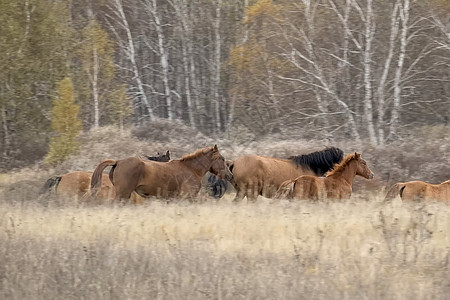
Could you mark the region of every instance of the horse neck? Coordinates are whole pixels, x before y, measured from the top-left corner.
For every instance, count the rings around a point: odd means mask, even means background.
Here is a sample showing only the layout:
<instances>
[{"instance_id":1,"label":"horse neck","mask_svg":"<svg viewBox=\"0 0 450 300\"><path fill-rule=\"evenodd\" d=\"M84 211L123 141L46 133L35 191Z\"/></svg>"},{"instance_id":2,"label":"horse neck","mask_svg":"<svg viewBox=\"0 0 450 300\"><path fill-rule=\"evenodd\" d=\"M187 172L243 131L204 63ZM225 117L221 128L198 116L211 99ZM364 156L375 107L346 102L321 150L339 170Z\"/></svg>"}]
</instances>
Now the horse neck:
<instances>
[{"instance_id":1,"label":"horse neck","mask_svg":"<svg viewBox=\"0 0 450 300\"><path fill-rule=\"evenodd\" d=\"M356 168L357 170L356 162L355 160L351 160L342 170L337 173L330 176L331 177L338 178L342 180L344 180L351 185L353 185L353 182L356 175Z\"/></svg>"},{"instance_id":2,"label":"horse neck","mask_svg":"<svg viewBox=\"0 0 450 300\"><path fill-rule=\"evenodd\" d=\"M187 166L196 174L200 177L203 177L210 168L212 163L212 160L206 155L200 155L196 157L188 160L183 161L183 163Z\"/></svg>"}]
</instances>

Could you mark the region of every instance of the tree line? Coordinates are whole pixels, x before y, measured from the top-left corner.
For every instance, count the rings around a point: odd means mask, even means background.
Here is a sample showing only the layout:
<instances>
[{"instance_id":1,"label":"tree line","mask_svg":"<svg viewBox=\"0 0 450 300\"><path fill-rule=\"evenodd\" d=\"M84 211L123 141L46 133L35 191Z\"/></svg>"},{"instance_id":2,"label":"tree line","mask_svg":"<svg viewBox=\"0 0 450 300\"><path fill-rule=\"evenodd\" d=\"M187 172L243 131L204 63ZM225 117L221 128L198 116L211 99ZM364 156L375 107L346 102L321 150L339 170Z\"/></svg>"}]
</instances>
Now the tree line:
<instances>
[{"instance_id":1,"label":"tree line","mask_svg":"<svg viewBox=\"0 0 450 300\"><path fill-rule=\"evenodd\" d=\"M449 115L450 5L446 0L402 0L384 1L362 0L227 0L0 0L0 50L0 144L3 168L40 159L59 144L54 141L67 134L68 126L74 132L111 124L121 127L127 124L140 124L161 118L180 121L208 135L233 134L243 131L255 137L278 133L307 138L367 140L370 144L379 145L398 139L402 130L424 125L447 124ZM77 107L73 109L55 109L63 99ZM74 113L80 122L74 120L69 112Z\"/></svg>"}]
</instances>

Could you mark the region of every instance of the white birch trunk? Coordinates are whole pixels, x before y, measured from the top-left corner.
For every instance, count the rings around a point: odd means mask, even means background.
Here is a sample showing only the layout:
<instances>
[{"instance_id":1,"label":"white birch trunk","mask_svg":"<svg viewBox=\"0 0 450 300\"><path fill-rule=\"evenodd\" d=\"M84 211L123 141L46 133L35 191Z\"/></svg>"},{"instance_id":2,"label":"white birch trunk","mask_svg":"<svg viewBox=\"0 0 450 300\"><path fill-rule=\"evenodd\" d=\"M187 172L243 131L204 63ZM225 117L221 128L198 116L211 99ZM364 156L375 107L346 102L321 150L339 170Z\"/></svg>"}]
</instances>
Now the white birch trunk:
<instances>
[{"instance_id":1,"label":"white birch trunk","mask_svg":"<svg viewBox=\"0 0 450 300\"><path fill-rule=\"evenodd\" d=\"M372 40L373 40L375 24L373 22L374 17L373 13L372 0L367 0L367 7L365 27L365 47L363 56L364 72L364 84L365 88L364 107L364 114L370 142L374 145L378 144L373 121L372 91L372 74L371 70L372 58Z\"/></svg>"},{"instance_id":2,"label":"white birch trunk","mask_svg":"<svg viewBox=\"0 0 450 300\"><path fill-rule=\"evenodd\" d=\"M192 41L192 34L191 25L189 21L189 13L186 4L186 0L181 0L177 1L169 1L169 2L175 10L179 19L183 33L181 38L182 42L183 67L184 71L185 85L186 99L189 111L188 113L191 126L195 127L199 124L201 128L202 123L201 116L201 107L199 101L199 95L197 87L196 71L195 69L193 48ZM197 124L194 111L198 112Z\"/></svg>"},{"instance_id":3,"label":"white birch trunk","mask_svg":"<svg viewBox=\"0 0 450 300\"><path fill-rule=\"evenodd\" d=\"M392 110L390 126L389 138L395 140L398 134L399 112L401 104L401 93L402 89L401 85L403 68L406 51L408 28L409 15L410 5L410 0L404 0L404 2L400 9L400 16L402 28L401 27L400 42L400 49L394 81L394 100Z\"/></svg>"},{"instance_id":4,"label":"white birch trunk","mask_svg":"<svg viewBox=\"0 0 450 300\"><path fill-rule=\"evenodd\" d=\"M246 14L248 6L248 0L244 0L243 21L244 19L244 32L241 44L245 44L247 42L248 38L248 27L246 23L247 18ZM228 118L227 129L225 130L229 130L231 128L234 118L234 112L236 101L236 97L232 96L230 100L231 101L230 106L230 108Z\"/></svg>"},{"instance_id":5,"label":"white birch trunk","mask_svg":"<svg viewBox=\"0 0 450 300\"><path fill-rule=\"evenodd\" d=\"M169 82L168 56L165 45L164 34L162 28L160 19L157 10L157 4L156 0L151 0L153 2L147 1L147 7L150 11L150 12L153 17L158 38L158 48L160 57L160 61L162 70L162 78L164 90L164 94L167 110L167 114L169 121L174 119L173 115L172 100Z\"/></svg>"},{"instance_id":6,"label":"white birch trunk","mask_svg":"<svg viewBox=\"0 0 450 300\"><path fill-rule=\"evenodd\" d=\"M31 17L31 13L29 5L29 0L25 1L26 22L25 30L24 34L23 41L20 46L18 52L19 56L22 52L22 50L25 45L26 41L28 38L30 29ZM34 9L35 8L31 9L34 10Z\"/></svg>"},{"instance_id":7,"label":"white birch trunk","mask_svg":"<svg viewBox=\"0 0 450 300\"><path fill-rule=\"evenodd\" d=\"M93 52L93 64L92 85L93 92L94 108L94 128L99 128L99 98L98 83L99 63L99 59L97 49L94 45Z\"/></svg>"},{"instance_id":8,"label":"white birch trunk","mask_svg":"<svg viewBox=\"0 0 450 300\"><path fill-rule=\"evenodd\" d=\"M321 116L321 120L324 128L323 131L327 136L327 140L333 138L328 134L329 124L328 118L327 114L328 114L327 106L323 99L319 88L313 85L313 89L317 103L317 106ZM311 33L314 34L315 30L314 21L314 15L315 7L313 10L311 7L311 1L309 0L303 1L305 8L305 13L308 27ZM309 39L305 38L307 46L308 52L309 57L314 58L314 53L313 46Z\"/></svg>"},{"instance_id":9,"label":"white birch trunk","mask_svg":"<svg viewBox=\"0 0 450 300\"><path fill-rule=\"evenodd\" d=\"M394 53L395 45L395 41L398 35L399 24L398 19L398 14L399 0L397 0L394 6L391 16L391 29L390 33L388 53L385 62L384 66L380 80L377 90L378 106L378 140L380 145L384 145L384 132L385 98L385 88L392 60Z\"/></svg>"},{"instance_id":10,"label":"white birch trunk","mask_svg":"<svg viewBox=\"0 0 450 300\"><path fill-rule=\"evenodd\" d=\"M145 92L144 87L136 61L136 56L134 43L132 37L131 31L126 17L124 11L123 6L121 0L113 0L114 10L119 19L121 23L121 27L125 30L127 38L126 45L125 53L130 62L139 93L138 94L148 112L149 117L152 122L155 118L154 113Z\"/></svg>"},{"instance_id":11,"label":"white birch trunk","mask_svg":"<svg viewBox=\"0 0 450 300\"><path fill-rule=\"evenodd\" d=\"M193 111L194 109L191 97L190 81L189 70L189 64L187 50L187 42L185 37L183 37L182 40L182 54L184 78L184 86L187 106L188 108L188 114L190 125L195 128L196 126Z\"/></svg>"},{"instance_id":12,"label":"white birch trunk","mask_svg":"<svg viewBox=\"0 0 450 300\"><path fill-rule=\"evenodd\" d=\"M215 131L219 132L221 127L220 112L220 95L219 93L221 76L220 78L221 68L220 69L221 64L221 44L220 25L221 19L220 21L221 16L222 0L217 0L216 6L216 16L214 24L215 38L215 54L214 75L215 77L213 81L214 88L215 108Z\"/></svg>"}]
</instances>

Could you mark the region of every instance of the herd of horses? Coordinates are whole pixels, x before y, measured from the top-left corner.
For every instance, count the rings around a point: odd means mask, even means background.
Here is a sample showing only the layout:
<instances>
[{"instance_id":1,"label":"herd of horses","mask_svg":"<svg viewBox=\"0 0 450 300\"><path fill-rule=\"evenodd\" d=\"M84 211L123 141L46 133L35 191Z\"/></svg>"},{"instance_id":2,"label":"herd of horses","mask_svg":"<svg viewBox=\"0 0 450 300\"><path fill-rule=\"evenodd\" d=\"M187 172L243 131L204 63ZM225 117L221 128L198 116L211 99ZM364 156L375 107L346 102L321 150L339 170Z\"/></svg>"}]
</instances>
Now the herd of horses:
<instances>
[{"instance_id":1,"label":"herd of horses","mask_svg":"<svg viewBox=\"0 0 450 300\"><path fill-rule=\"evenodd\" d=\"M320 200L347 199L351 197L354 179L357 175L367 179L372 179L374 174L359 152L355 152L344 156L344 152L336 147L329 147L323 150L284 159L259 155L244 155L233 161L227 160L220 154L218 147L214 146L200 149L179 159L170 159L169 150L163 155L134 157L118 160L109 159L101 162L93 172L77 171L48 179L41 190L41 195L53 193L60 197L75 197L84 201L109 201L143 203L146 198L153 197L166 199L181 198L194 201L201 190L203 178L208 176L206 186L212 196L220 199L230 185L237 191L233 202L239 202L246 198L253 203L260 196L277 199ZM384 201L390 201L398 196L404 201L438 200L450 203L450 180L436 185L418 181L394 184L387 193ZM107 167L111 167L109 174L102 173Z\"/></svg>"}]
</instances>

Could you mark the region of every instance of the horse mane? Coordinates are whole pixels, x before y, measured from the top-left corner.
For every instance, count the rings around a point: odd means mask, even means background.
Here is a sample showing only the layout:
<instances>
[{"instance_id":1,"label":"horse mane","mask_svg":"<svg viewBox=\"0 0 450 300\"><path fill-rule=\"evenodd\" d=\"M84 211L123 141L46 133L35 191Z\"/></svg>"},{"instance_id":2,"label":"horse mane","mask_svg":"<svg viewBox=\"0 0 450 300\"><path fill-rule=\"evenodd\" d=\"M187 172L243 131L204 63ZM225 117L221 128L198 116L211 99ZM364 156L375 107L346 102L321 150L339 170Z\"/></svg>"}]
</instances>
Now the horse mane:
<instances>
[{"instance_id":1,"label":"horse mane","mask_svg":"<svg viewBox=\"0 0 450 300\"><path fill-rule=\"evenodd\" d=\"M316 175L320 176L324 175L327 171L331 170L335 164L341 161L344 153L341 149L334 147L329 147L323 150L314 152L308 154L293 156L287 158L293 161L299 166L305 167L311 169Z\"/></svg>"},{"instance_id":2,"label":"horse mane","mask_svg":"<svg viewBox=\"0 0 450 300\"><path fill-rule=\"evenodd\" d=\"M184 155L180 160L181 161L187 161L192 160L202 155L207 154L212 151L213 153L213 159L215 160L219 158L220 156L219 151L217 151L213 148L215 147L204 147L206 148L198 149L196 152Z\"/></svg>"},{"instance_id":3,"label":"horse mane","mask_svg":"<svg viewBox=\"0 0 450 300\"><path fill-rule=\"evenodd\" d=\"M351 161L359 158L360 156L360 154L355 152L356 153L352 153L346 156L342 162L334 166L334 168L330 171L326 173L326 177L330 176L337 173L342 172L345 168Z\"/></svg>"},{"instance_id":4,"label":"horse mane","mask_svg":"<svg viewBox=\"0 0 450 300\"><path fill-rule=\"evenodd\" d=\"M168 150L166 153L167 154L159 154L159 152L158 151L158 156L154 156L142 155L139 157L142 159L153 161L162 162L166 162L170 160L170 154Z\"/></svg>"}]
</instances>

